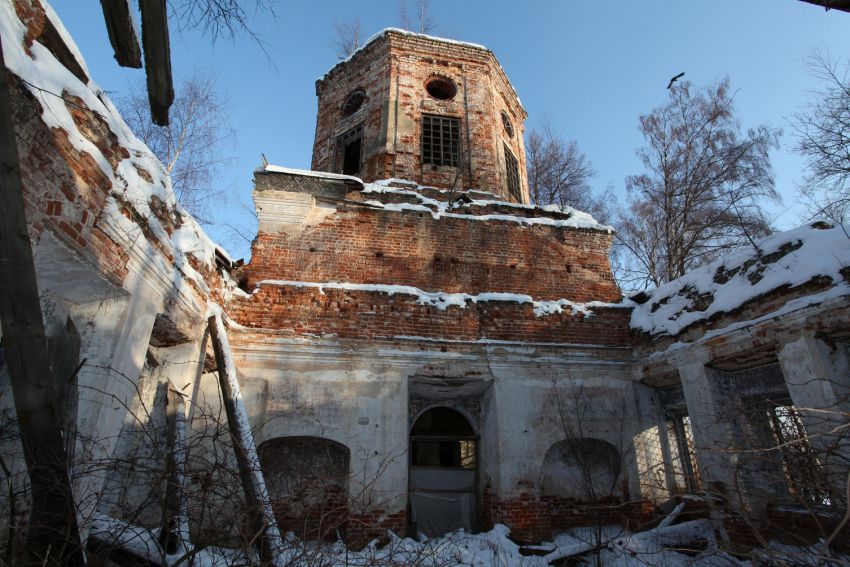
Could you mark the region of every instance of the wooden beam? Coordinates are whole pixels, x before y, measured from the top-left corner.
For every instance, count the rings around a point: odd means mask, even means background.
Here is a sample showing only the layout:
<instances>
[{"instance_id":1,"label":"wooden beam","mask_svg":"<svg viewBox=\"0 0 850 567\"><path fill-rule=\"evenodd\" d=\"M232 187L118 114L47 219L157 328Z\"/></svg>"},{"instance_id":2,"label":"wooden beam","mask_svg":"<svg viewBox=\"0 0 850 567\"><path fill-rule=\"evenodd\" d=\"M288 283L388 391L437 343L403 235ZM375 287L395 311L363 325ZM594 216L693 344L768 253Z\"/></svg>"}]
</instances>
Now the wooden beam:
<instances>
[{"instance_id":1,"label":"wooden beam","mask_svg":"<svg viewBox=\"0 0 850 567\"><path fill-rule=\"evenodd\" d=\"M26 222L22 183L12 111L8 74L0 44L0 320L2 324L2 345L10 376L21 441L31 485L31 510L23 565L41 566L47 564L82 565L86 562L79 536L76 514L59 417L54 405L55 392L42 317L32 251Z\"/></svg>"},{"instance_id":2,"label":"wooden beam","mask_svg":"<svg viewBox=\"0 0 850 567\"><path fill-rule=\"evenodd\" d=\"M272 564L281 550L281 540L257 454L255 443L242 398L235 367L233 365L232 356L224 325L219 315L213 315L208 320L208 327L214 351L223 403L227 417L241 482L252 519L252 530L257 538L261 559L264 565Z\"/></svg>"},{"instance_id":3,"label":"wooden beam","mask_svg":"<svg viewBox=\"0 0 850 567\"><path fill-rule=\"evenodd\" d=\"M850 0L801 0L801 1L820 6L825 8L827 11L833 9L846 12L850 12Z\"/></svg>"},{"instance_id":4,"label":"wooden beam","mask_svg":"<svg viewBox=\"0 0 850 567\"><path fill-rule=\"evenodd\" d=\"M43 45L58 59L60 63L80 80L83 84L88 84L89 79L76 55L69 49L61 35L54 25L50 18L45 18L45 25L37 41Z\"/></svg>"},{"instance_id":5,"label":"wooden beam","mask_svg":"<svg viewBox=\"0 0 850 567\"><path fill-rule=\"evenodd\" d=\"M166 0L138 0L142 17L142 38L146 71L148 95L152 118L154 123L161 126L167 126L169 122L168 113L174 98L170 51Z\"/></svg>"},{"instance_id":6,"label":"wooden beam","mask_svg":"<svg viewBox=\"0 0 850 567\"><path fill-rule=\"evenodd\" d=\"M115 59L121 67L142 68L141 48L132 16L128 0L100 0L110 41L113 48Z\"/></svg>"},{"instance_id":7,"label":"wooden beam","mask_svg":"<svg viewBox=\"0 0 850 567\"><path fill-rule=\"evenodd\" d=\"M182 392L176 389L175 385L169 380L166 385L166 430L167 462L166 489L162 516L163 523L160 535L160 543L166 554L184 553L190 546L188 523L188 505L185 492L185 475L187 458L185 406Z\"/></svg>"}]
</instances>

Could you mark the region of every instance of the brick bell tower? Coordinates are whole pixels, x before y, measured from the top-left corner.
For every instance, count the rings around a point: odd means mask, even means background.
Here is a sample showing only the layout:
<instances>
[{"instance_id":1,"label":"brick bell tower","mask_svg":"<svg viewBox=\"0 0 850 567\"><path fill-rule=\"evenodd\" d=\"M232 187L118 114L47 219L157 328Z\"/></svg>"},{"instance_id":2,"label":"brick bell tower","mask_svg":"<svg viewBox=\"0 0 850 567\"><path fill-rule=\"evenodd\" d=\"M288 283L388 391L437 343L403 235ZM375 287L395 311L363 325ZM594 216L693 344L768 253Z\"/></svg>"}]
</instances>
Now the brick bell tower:
<instances>
[{"instance_id":1,"label":"brick bell tower","mask_svg":"<svg viewBox=\"0 0 850 567\"><path fill-rule=\"evenodd\" d=\"M483 46L421 35L387 28L347 60L340 62L316 83L318 114L312 161L312 170L355 175L368 182L390 178L400 178L443 189L480 189L500 195L507 201L529 203L524 142L524 120L528 117L515 91L492 52Z\"/></svg>"}]
</instances>

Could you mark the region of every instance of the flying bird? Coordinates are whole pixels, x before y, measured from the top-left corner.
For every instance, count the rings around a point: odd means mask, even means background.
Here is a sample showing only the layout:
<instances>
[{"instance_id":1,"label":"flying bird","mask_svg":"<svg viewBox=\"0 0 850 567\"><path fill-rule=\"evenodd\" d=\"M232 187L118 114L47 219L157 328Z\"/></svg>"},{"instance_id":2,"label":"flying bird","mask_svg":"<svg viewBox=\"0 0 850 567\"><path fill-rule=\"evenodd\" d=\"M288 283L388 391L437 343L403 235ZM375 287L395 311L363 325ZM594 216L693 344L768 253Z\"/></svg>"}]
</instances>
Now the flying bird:
<instances>
[{"instance_id":1,"label":"flying bird","mask_svg":"<svg viewBox=\"0 0 850 567\"><path fill-rule=\"evenodd\" d=\"M685 72L682 72L677 75L671 78L667 86L667 89L671 89L673 85L673 83L685 75Z\"/></svg>"}]
</instances>

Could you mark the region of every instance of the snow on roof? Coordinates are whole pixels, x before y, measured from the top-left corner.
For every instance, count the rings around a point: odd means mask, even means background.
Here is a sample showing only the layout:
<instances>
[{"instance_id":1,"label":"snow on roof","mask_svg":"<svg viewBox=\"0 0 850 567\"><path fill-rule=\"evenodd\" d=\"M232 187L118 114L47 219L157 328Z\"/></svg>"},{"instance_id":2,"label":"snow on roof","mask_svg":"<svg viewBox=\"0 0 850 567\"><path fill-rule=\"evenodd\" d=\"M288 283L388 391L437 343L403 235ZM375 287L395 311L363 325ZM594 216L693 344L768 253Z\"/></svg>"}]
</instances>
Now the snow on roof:
<instances>
[{"instance_id":1,"label":"snow on roof","mask_svg":"<svg viewBox=\"0 0 850 567\"><path fill-rule=\"evenodd\" d=\"M405 35L459 45L467 47L489 51L489 49L482 45L418 33L394 27L389 27L381 30L371 36L358 48L345 58L339 61L317 80L322 80L338 66L349 61L373 42L391 32L397 33Z\"/></svg>"},{"instance_id":2,"label":"snow on roof","mask_svg":"<svg viewBox=\"0 0 850 567\"><path fill-rule=\"evenodd\" d=\"M361 185L365 184L359 177L348 175L309 170L298 169L272 165L266 165L260 170L256 170L259 172L276 173L280 173L320 178L332 180L355 181Z\"/></svg>"},{"instance_id":3,"label":"snow on roof","mask_svg":"<svg viewBox=\"0 0 850 567\"><path fill-rule=\"evenodd\" d=\"M372 185L394 188L395 185L402 185L402 188L410 188L418 190L424 190L447 194L457 193L457 190L451 189L442 189L431 186L423 186L419 185L414 181L398 178L388 178L373 182ZM492 192L474 188L463 190L468 194L478 194L497 199L499 196Z\"/></svg>"},{"instance_id":4,"label":"snow on roof","mask_svg":"<svg viewBox=\"0 0 850 567\"><path fill-rule=\"evenodd\" d=\"M146 145L134 135L104 91L92 80L85 85L73 74L40 42L32 42L29 55L23 48L26 28L17 16L12 2L1 2L0 7L0 35L6 68L25 81L25 85L40 102L42 108L41 119L48 127L64 130L74 148L91 156L111 183L110 196L103 213L115 231L117 239L152 248L150 257L159 259L165 272L174 270L173 279L178 286L182 277L194 278L204 288L203 282L186 260L189 254L209 266L214 266L214 245L194 219L181 208L171 187L171 181L163 166ZM129 151L130 157L119 162L114 170L99 148L80 132L66 104L67 96L78 97L86 107L105 121L121 145ZM162 244L174 252L174 266L168 264L165 258L153 251L153 244L141 236L141 227L122 213L123 206L130 206L143 218L147 219L146 226ZM166 231L150 207L151 198L157 196L170 209L179 211L183 225L171 234ZM85 62L76 45L55 12L45 3L46 14L70 51L85 71ZM151 173L151 182L142 176L137 167Z\"/></svg>"},{"instance_id":5,"label":"snow on roof","mask_svg":"<svg viewBox=\"0 0 850 567\"><path fill-rule=\"evenodd\" d=\"M434 219L447 218L458 218L476 221L486 221L491 220L511 222L527 225L543 225L596 230L609 233L613 233L613 227L599 223L588 213L569 207L560 208L556 205L541 206L494 200L471 200L467 203L447 201L441 201L422 195L419 190L428 188L418 186L414 189L406 189L386 186L386 181L373 183L367 183L363 190L363 194L376 193L391 193L412 196L418 199L419 203L384 203L374 200L364 201L369 205L391 211L409 211L430 213ZM565 214L569 218L559 219L547 217L530 217L497 213L476 215L452 212L456 208L467 208L471 205L484 206L504 206L529 211L555 212Z\"/></svg>"},{"instance_id":6,"label":"snow on roof","mask_svg":"<svg viewBox=\"0 0 850 567\"><path fill-rule=\"evenodd\" d=\"M748 248L695 270L650 292L649 300L635 307L631 320L632 328L654 335L676 335L692 324L717 314L731 312L749 301L782 287L794 288L820 277L830 278L833 288L829 297L850 293L850 227L820 222L775 234L758 243L758 251Z\"/></svg>"},{"instance_id":7,"label":"snow on roof","mask_svg":"<svg viewBox=\"0 0 850 567\"><path fill-rule=\"evenodd\" d=\"M485 46L479 44L424 34L393 27L389 27L381 30L370 37L359 47L348 56L334 64L326 73L317 79L317 81L322 81L335 69L339 66L349 61L373 42L389 33L396 33L413 37L426 39L482 50L492 54L491 50ZM508 80L507 82L516 97L521 108L522 102L513 85ZM503 68L494 55L496 62L503 74L508 77Z\"/></svg>"}]
</instances>

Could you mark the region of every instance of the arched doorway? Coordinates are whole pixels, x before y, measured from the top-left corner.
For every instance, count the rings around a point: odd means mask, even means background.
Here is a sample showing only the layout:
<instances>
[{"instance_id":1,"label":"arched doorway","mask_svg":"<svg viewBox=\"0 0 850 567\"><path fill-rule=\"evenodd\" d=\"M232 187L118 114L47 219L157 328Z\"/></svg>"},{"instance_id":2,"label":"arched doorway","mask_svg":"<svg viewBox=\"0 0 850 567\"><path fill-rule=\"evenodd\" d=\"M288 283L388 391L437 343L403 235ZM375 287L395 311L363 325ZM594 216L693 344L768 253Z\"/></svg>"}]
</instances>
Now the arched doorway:
<instances>
[{"instance_id":1,"label":"arched doorway","mask_svg":"<svg viewBox=\"0 0 850 567\"><path fill-rule=\"evenodd\" d=\"M410 437L410 475L409 480L411 520L414 530L433 538L461 528L473 532L478 526L477 484L478 478L478 437L468 420L456 410L445 407L436 407L423 412L412 426Z\"/></svg>"}]
</instances>

